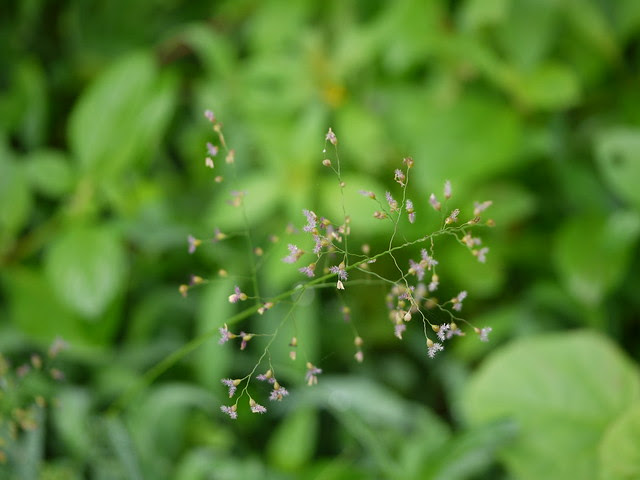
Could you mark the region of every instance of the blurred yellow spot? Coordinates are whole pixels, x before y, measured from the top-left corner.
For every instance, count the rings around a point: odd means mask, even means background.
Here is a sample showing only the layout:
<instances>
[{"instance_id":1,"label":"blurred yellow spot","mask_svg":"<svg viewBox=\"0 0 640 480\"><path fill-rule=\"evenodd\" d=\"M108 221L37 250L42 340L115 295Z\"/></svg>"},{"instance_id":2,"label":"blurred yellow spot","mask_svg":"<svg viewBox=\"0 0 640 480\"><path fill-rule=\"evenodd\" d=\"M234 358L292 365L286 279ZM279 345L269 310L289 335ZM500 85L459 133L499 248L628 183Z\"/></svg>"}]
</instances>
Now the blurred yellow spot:
<instances>
[{"instance_id":1,"label":"blurred yellow spot","mask_svg":"<svg viewBox=\"0 0 640 480\"><path fill-rule=\"evenodd\" d=\"M344 103L346 96L346 90L343 86L339 85L330 85L324 89L323 95L325 100L331 107L336 108L340 106Z\"/></svg>"}]
</instances>

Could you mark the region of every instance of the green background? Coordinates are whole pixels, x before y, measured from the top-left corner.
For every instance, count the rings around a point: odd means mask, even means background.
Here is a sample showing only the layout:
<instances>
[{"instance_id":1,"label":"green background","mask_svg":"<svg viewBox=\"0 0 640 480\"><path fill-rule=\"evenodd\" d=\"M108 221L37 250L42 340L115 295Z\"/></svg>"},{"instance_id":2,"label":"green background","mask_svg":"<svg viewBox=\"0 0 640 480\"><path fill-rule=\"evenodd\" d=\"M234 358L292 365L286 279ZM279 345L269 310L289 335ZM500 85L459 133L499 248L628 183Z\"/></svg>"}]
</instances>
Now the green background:
<instances>
[{"instance_id":1,"label":"green background","mask_svg":"<svg viewBox=\"0 0 640 480\"><path fill-rule=\"evenodd\" d=\"M640 479L639 274L640 192L640 2L595 0L338 1L22 0L0 6L0 351L11 367L0 370L0 446L6 458L0 474L18 479L353 479L386 478L409 479ZM409 329L402 343L394 337L384 303L385 287L349 287L342 298L350 306L352 320L364 342L364 364L354 362L353 332L342 318L340 302L331 290L317 291L295 311L298 338L308 359L325 370L317 387L304 386L304 364L287 362L290 330L272 347L272 357L292 395L264 416L251 415L243 402L235 423L218 410L228 400L220 378L244 376L256 362L258 347L243 352L211 339L134 396L117 416L105 413L115 399L142 379L143 372L199 334L218 327L237 310L226 298L250 271L242 215L227 205L230 189L244 190L253 243L268 251L258 275L263 295L277 295L301 279L295 268L278 260L287 254L287 224L304 225L303 207L339 220L343 211L336 179L322 164L324 136L329 126L337 133L354 245L369 243L374 253L388 246L389 228L371 218L372 204L357 191L394 189L392 173L406 155L414 158L410 189L419 221L403 227L406 238L416 238L435 225L426 199L450 178L454 190L453 205L467 210L474 200L494 200L489 213L498 226L481 234L491 250L485 265L451 242L437 245L443 299L468 290L463 313L476 326L492 325L491 343L480 343L471 332L430 360L419 328ZM66 379L56 383L35 372L20 380L14 370L60 336L70 345L55 361ZM205 143L216 139L202 111L213 109L236 156L236 179L220 157L213 172L204 167ZM8 430L13 409L32 405L35 394L47 397L47 407L31 409L38 427L13 436ZM272 332L284 312L276 309L263 317L248 319L236 329ZM203 244L191 257L187 252L187 234L210 239L216 227L233 236L229 241ZM177 288L194 273L213 280L182 299ZM275 233L282 239L271 247L267 238ZM219 171L226 176L222 185L212 181ZM229 271L229 279L216 276L221 267Z\"/></svg>"}]
</instances>

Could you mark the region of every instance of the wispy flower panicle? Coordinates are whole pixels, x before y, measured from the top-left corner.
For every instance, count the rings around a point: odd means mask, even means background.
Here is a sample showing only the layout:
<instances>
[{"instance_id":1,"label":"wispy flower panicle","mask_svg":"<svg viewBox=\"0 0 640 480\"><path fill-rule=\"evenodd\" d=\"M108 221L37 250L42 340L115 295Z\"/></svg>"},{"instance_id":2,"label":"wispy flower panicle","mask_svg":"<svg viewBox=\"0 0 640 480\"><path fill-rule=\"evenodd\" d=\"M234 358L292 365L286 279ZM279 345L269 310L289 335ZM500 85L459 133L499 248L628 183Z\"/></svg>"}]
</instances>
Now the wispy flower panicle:
<instances>
[{"instance_id":1,"label":"wispy flower panicle","mask_svg":"<svg viewBox=\"0 0 640 480\"><path fill-rule=\"evenodd\" d=\"M394 172L394 180L404 188L405 184L406 177L404 173L401 169L396 169Z\"/></svg>"},{"instance_id":2,"label":"wispy flower panicle","mask_svg":"<svg viewBox=\"0 0 640 480\"><path fill-rule=\"evenodd\" d=\"M484 263L486 262L486 256L489 251L489 247L484 247L478 250L473 250L473 254L475 255L479 262Z\"/></svg>"},{"instance_id":3,"label":"wispy flower panicle","mask_svg":"<svg viewBox=\"0 0 640 480\"><path fill-rule=\"evenodd\" d=\"M429 284L427 288L428 288L429 292L434 292L432 291L438 290L437 289L439 285L439 277L438 275L434 273L431 278L431 282Z\"/></svg>"},{"instance_id":4,"label":"wispy flower panicle","mask_svg":"<svg viewBox=\"0 0 640 480\"><path fill-rule=\"evenodd\" d=\"M276 380L271 369L268 369L264 374L260 374L256 376L256 379L260 381L265 381L271 384L275 384Z\"/></svg>"},{"instance_id":5,"label":"wispy flower panicle","mask_svg":"<svg viewBox=\"0 0 640 480\"><path fill-rule=\"evenodd\" d=\"M240 349L243 350L246 348L247 344L254 336L253 334L249 334L242 331L239 335L241 338L241 344Z\"/></svg>"}]
</instances>

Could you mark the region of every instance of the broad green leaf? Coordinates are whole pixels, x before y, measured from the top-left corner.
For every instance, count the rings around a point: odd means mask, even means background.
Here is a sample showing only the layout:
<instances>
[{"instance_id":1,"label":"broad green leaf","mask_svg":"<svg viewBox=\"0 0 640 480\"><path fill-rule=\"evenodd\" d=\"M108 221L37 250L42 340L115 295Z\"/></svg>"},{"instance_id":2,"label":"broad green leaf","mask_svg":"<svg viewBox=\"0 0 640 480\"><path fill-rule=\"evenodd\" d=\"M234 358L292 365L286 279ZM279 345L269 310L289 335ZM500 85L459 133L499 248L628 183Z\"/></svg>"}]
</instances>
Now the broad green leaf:
<instances>
[{"instance_id":1,"label":"broad green leaf","mask_svg":"<svg viewBox=\"0 0 640 480\"><path fill-rule=\"evenodd\" d=\"M101 175L117 174L141 159L147 159L155 151L172 112L175 92L175 82L168 76L159 77L151 54L135 53L122 58L101 74L79 99L71 115L68 134L73 153L83 170L95 172Z\"/></svg>"},{"instance_id":2,"label":"broad green leaf","mask_svg":"<svg viewBox=\"0 0 640 480\"><path fill-rule=\"evenodd\" d=\"M623 413L609 428L602 439L599 457L601 466L600 475L600 480L629 480L640 478L640 443L640 405L636 404Z\"/></svg>"},{"instance_id":3,"label":"broad green leaf","mask_svg":"<svg viewBox=\"0 0 640 480\"><path fill-rule=\"evenodd\" d=\"M620 283L628 268L630 256L640 233L640 216L634 212L618 212L607 218L596 216L576 217L570 220L557 232L553 249L553 258L555 266L565 286L573 296L587 306L597 306L606 294Z\"/></svg>"},{"instance_id":4,"label":"broad green leaf","mask_svg":"<svg viewBox=\"0 0 640 480\"><path fill-rule=\"evenodd\" d=\"M53 198L59 197L69 192L73 184L74 176L69 160L63 152L52 150L40 150L30 154L25 158L26 164L25 168L27 177L34 188L43 194Z\"/></svg>"},{"instance_id":5,"label":"broad green leaf","mask_svg":"<svg viewBox=\"0 0 640 480\"><path fill-rule=\"evenodd\" d=\"M305 465L312 457L316 448L315 441L317 437L318 426L318 414L314 409L301 408L288 414L273 433L270 438L267 447L267 454L271 464L280 469L288 471L296 471Z\"/></svg>"},{"instance_id":6,"label":"broad green leaf","mask_svg":"<svg viewBox=\"0 0 640 480\"><path fill-rule=\"evenodd\" d=\"M83 323L85 323L78 314L58 299L46 277L40 271L24 268L18 268L6 269L2 274L2 284L8 294L8 302L11 320L16 328L33 339L47 343L53 341L58 335L72 344L86 343L90 337L86 334Z\"/></svg>"},{"instance_id":7,"label":"broad green leaf","mask_svg":"<svg viewBox=\"0 0 640 480\"><path fill-rule=\"evenodd\" d=\"M406 126L407 133L413 132L412 143L416 165L412 173L415 180L414 187L425 192L440 191L445 180L449 179L460 188L483 180L506 170L518 162L518 151L522 133L520 121L513 110L504 103L474 94L468 94L451 101L439 101L434 97L422 102L418 99L407 99L408 105L399 105L398 108L423 109L427 113L417 122L404 112L397 111L398 118L405 117L401 124L412 123Z\"/></svg>"},{"instance_id":8,"label":"broad green leaf","mask_svg":"<svg viewBox=\"0 0 640 480\"><path fill-rule=\"evenodd\" d=\"M65 232L51 245L45 260L45 269L50 282L59 299L77 312L89 318L95 318L105 311L110 303L123 288L127 267L127 260L120 240L114 231L107 227L77 227Z\"/></svg>"},{"instance_id":9,"label":"broad green leaf","mask_svg":"<svg viewBox=\"0 0 640 480\"><path fill-rule=\"evenodd\" d=\"M598 137L595 145L596 157L601 174L610 187L618 197L640 210L640 188L638 188L638 182L640 178L640 129L619 127L605 132Z\"/></svg>"},{"instance_id":10,"label":"broad green leaf","mask_svg":"<svg viewBox=\"0 0 640 480\"><path fill-rule=\"evenodd\" d=\"M473 376L461 401L472 426L505 418L513 419L518 423L520 431L518 438L502 451L502 458L513 476L522 480L579 478L584 480L597 479L598 451L603 435L624 411L640 399L640 380L637 367L628 360L616 346L600 335L587 331L576 332L525 338L494 352Z\"/></svg>"}]
</instances>

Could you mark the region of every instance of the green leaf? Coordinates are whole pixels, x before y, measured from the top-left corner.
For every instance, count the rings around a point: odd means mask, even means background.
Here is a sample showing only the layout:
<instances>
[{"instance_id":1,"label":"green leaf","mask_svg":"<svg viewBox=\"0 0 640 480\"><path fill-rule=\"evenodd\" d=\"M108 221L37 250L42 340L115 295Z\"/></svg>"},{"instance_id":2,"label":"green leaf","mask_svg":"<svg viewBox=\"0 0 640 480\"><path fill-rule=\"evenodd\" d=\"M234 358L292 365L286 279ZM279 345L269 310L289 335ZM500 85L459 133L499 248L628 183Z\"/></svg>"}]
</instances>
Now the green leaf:
<instances>
[{"instance_id":1,"label":"green leaf","mask_svg":"<svg viewBox=\"0 0 640 480\"><path fill-rule=\"evenodd\" d=\"M146 159L155 151L172 112L175 92L175 83L170 76L159 77L151 55L146 53L135 53L120 59L101 75L82 95L71 114L68 133L72 149L81 167L85 170L97 172L102 175L117 174L141 158Z\"/></svg>"},{"instance_id":2,"label":"green leaf","mask_svg":"<svg viewBox=\"0 0 640 480\"><path fill-rule=\"evenodd\" d=\"M520 428L519 438L502 451L502 458L513 476L522 480L545 478L551 480L573 478L588 480L597 478L599 444L605 432L627 408L640 400L640 379L636 366L629 361L616 346L600 335L586 331L529 338L515 342L493 353L472 378L462 399L463 405L472 426L505 418L516 420Z\"/></svg>"},{"instance_id":3,"label":"green leaf","mask_svg":"<svg viewBox=\"0 0 640 480\"><path fill-rule=\"evenodd\" d=\"M57 396L58 404L57 408L53 409L53 422L58 435L65 447L65 451L69 452L76 458L83 460L88 459L91 453L91 442L93 439L91 435L90 425L93 420L90 415L91 403L91 398L88 390L73 387L69 387L61 391Z\"/></svg>"},{"instance_id":4,"label":"green leaf","mask_svg":"<svg viewBox=\"0 0 640 480\"><path fill-rule=\"evenodd\" d=\"M522 102L534 108L546 110L554 110L567 108L575 105L580 100L580 86L576 74L569 68L563 64L551 63L545 63L532 72L521 77L514 88L516 93Z\"/></svg>"},{"instance_id":5,"label":"green leaf","mask_svg":"<svg viewBox=\"0 0 640 480\"><path fill-rule=\"evenodd\" d=\"M8 304L10 308L10 319L19 330L33 339L48 343L60 336L73 344L86 342L88 338L82 324L84 323L78 314L59 301L50 284L42 272L21 267L6 270L2 275L2 284L8 294Z\"/></svg>"},{"instance_id":6,"label":"green leaf","mask_svg":"<svg viewBox=\"0 0 640 480\"><path fill-rule=\"evenodd\" d=\"M127 260L119 238L112 229L103 226L99 227L77 227L65 232L51 245L45 260L45 269L50 282L59 299L71 308L89 318L94 318L104 312L110 303L123 288L127 267Z\"/></svg>"},{"instance_id":7,"label":"green leaf","mask_svg":"<svg viewBox=\"0 0 640 480\"><path fill-rule=\"evenodd\" d=\"M605 295L621 281L628 269L630 256L640 233L640 216L634 212L618 212L607 218L593 216L577 217L570 220L557 232L553 252L554 264L565 286L579 301L588 306L597 306Z\"/></svg>"},{"instance_id":8,"label":"green leaf","mask_svg":"<svg viewBox=\"0 0 640 480\"><path fill-rule=\"evenodd\" d=\"M313 456L315 449L315 439L317 438L318 422L317 412L312 409L298 409L297 411L289 413L283 422L279 425L270 438L267 447L267 455L273 465L280 469L288 471L294 471L304 466Z\"/></svg>"},{"instance_id":9,"label":"green leaf","mask_svg":"<svg viewBox=\"0 0 640 480\"><path fill-rule=\"evenodd\" d=\"M57 198L69 192L73 184L74 175L70 165L68 157L62 152L53 150L40 150L30 154L25 158L26 164L26 174L33 187L43 194L53 198Z\"/></svg>"},{"instance_id":10,"label":"green leaf","mask_svg":"<svg viewBox=\"0 0 640 480\"><path fill-rule=\"evenodd\" d=\"M605 132L598 137L595 144L596 158L601 174L615 194L628 203L640 209L640 188L638 188L638 182L640 178L640 129L619 127Z\"/></svg>"},{"instance_id":11,"label":"green leaf","mask_svg":"<svg viewBox=\"0 0 640 480\"><path fill-rule=\"evenodd\" d=\"M9 239L8 235L17 231L25 224L29 217L32 206L32 199L31 194L26 176L20 165L13 161L8 151L3 151L4 149L0 138L0 242L0 246Z\"/></svg>"},{"instance_id":12,"label":"green leaf","mask_svg":"<svg viewBox=\"0 0 640 480\"><path fill-rule=\"evenodd\" d=\"M113 416L104 419L104 425L110 445L114 452L116 457L122 466L122 470L126 473L126 478L133 480L141 480L144 478L140 468L140 463L136 455L131 438L122 420L117 417Z\"/></svg>"},{"instance_id":13,"label":"green leaf","mask_svg":"<svg viewBox=\"0 0 640 480\"><path fill-rule=\"evenodd\" d=\"M640 405L633 405L612 424L603 437L599 454L601 469L600 479L605 480L630 480L640 478L640 443Z\"/></svg>"}]
</instances>

